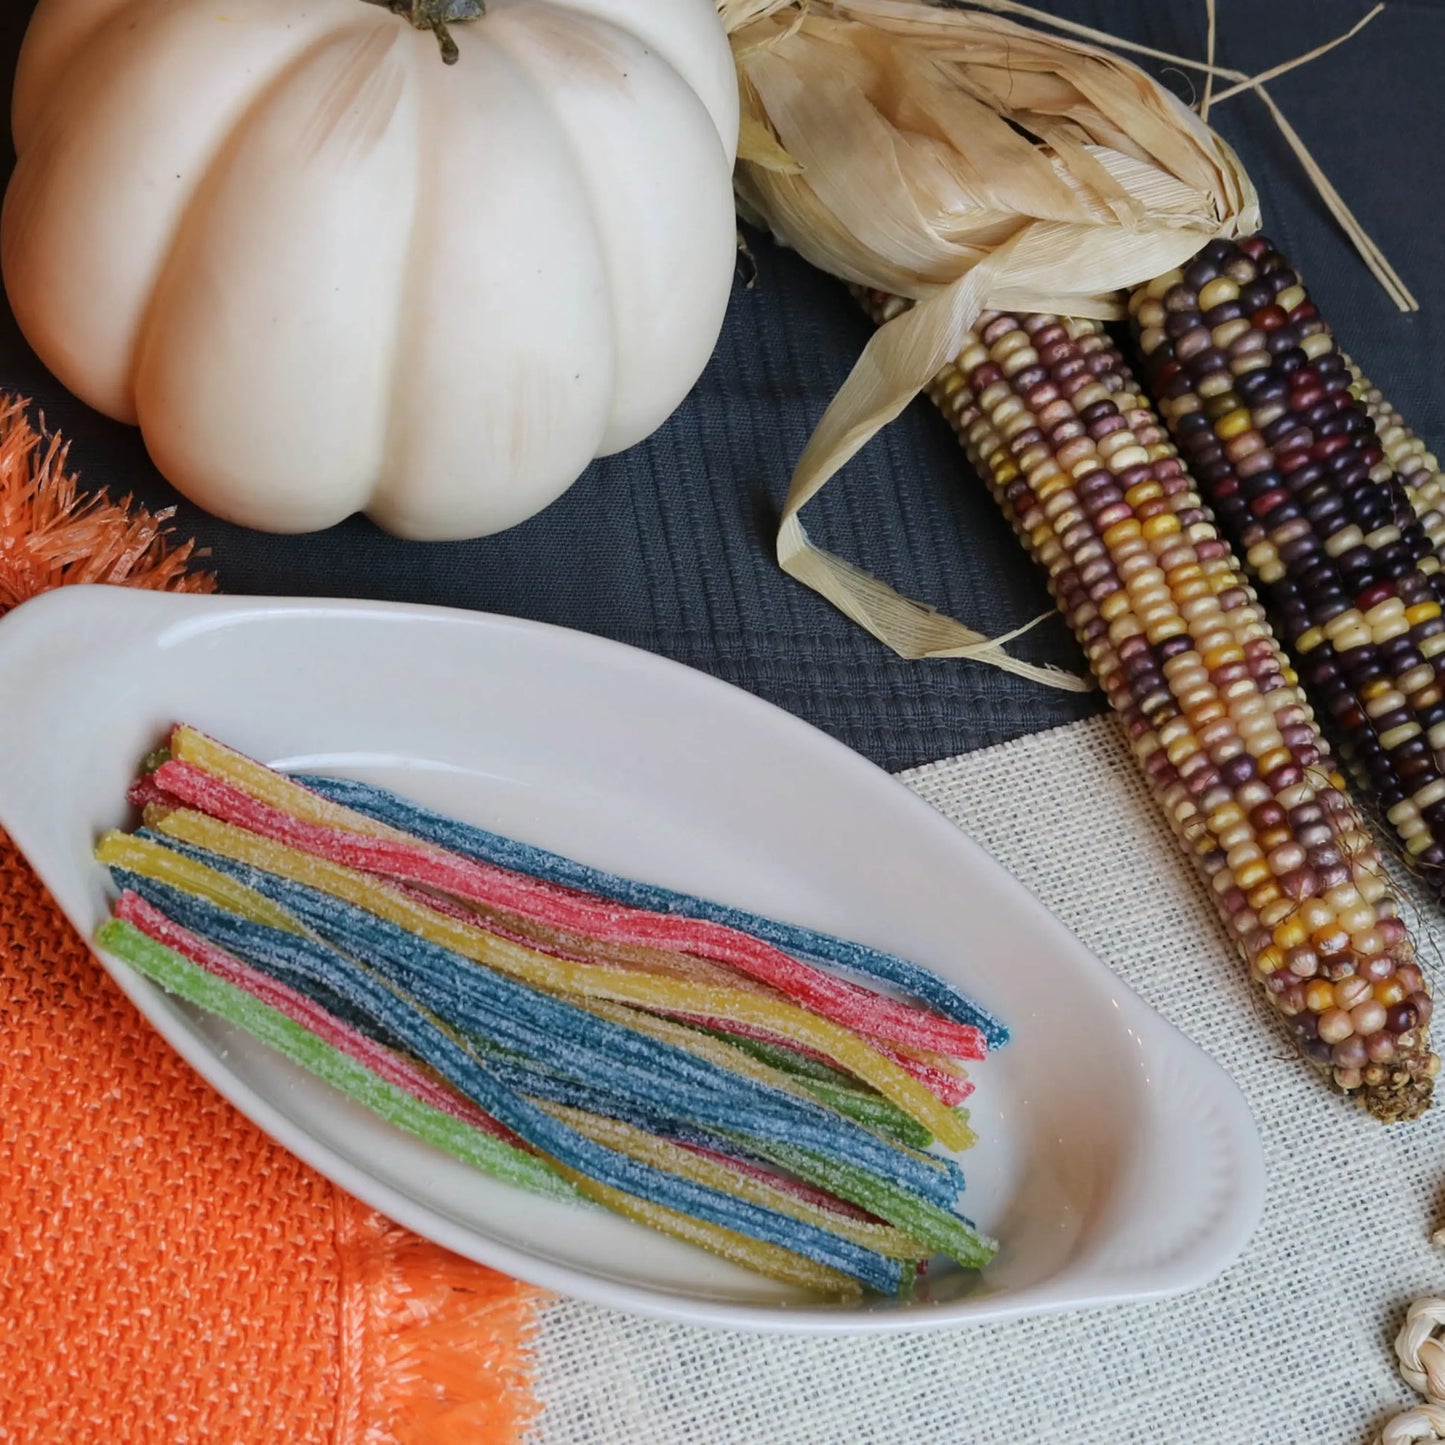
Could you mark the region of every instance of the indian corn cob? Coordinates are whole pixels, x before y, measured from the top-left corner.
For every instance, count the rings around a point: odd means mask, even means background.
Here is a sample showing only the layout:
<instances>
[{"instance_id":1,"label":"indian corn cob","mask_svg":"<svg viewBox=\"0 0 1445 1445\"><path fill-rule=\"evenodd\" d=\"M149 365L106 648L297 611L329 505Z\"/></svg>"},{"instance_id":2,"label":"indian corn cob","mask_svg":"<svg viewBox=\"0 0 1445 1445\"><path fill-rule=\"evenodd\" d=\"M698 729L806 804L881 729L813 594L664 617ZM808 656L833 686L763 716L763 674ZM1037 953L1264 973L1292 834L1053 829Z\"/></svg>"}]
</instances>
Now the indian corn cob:
<instances>
[{"instance_id":1,"label":"indian corn cob","mask_svg":"<svg viewBox=\"0 0 1445 1445\"><path fill-rule=\"evenodd\" d=\"M1351 379L1350 394L1363 409L1375 428L1386 458L1403 486L1437 557L1445 559L1445 480L1438 460L1373 384L1346 358Z\"/></svg>"},{"instance_id":2,"label":"indian corn cob","mask_svg":"<svg viewBox=\"0 0 1445 1445\"><path fill-rule=\"evenodd\" d=\"M957 358L935 380L930 392L1048 580L1178 837L1200 867L1233 937L1306 1055L1382 1119L1411 1118L1427 1108L1439 1061L1430 1051L1425 1029L1432 1003L1373 841L1342 787L1327 746L1251 591L1164 431L1113 345L1095 322L989 312L983 315ZM887 319L908 303L871 292L863 298L877 321Z\"/></svg>"},{"instance_id":3,"label":"indian corn cob","mask_svg":"<svg viewBox=\"0 0 1445 1445\"><path fill-rule=\"evenodd\" d=\"M1331 722L1341 754L1365 796L1393 826L1413 866L1437 892L1445 888L1445 575L1410 493L1394 470L1366 409L1351 394L1351 371L1295 273L1264 237L1213 242L1188 266L1134 291L1130 309L1151 390L1210 507L1256 581L1274 626L1294 656L1307 693Z\"/></svg>"}]
</instances>

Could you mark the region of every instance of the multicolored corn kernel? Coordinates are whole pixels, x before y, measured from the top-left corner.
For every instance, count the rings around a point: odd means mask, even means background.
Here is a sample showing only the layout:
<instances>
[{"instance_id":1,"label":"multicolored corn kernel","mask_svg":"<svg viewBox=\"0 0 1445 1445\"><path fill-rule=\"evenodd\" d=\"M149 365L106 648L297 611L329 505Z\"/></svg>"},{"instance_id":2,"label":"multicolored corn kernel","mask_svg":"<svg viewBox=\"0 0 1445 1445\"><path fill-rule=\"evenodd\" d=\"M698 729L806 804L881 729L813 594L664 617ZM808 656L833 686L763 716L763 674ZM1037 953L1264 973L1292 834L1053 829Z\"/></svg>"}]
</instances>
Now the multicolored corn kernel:
<instances>
[{"instance_id":1,"label":"multicolored corn kernel","mask_svg":"<svg viewBox=\"0 0 1445 1445\"><path fill-rule=\"evenodd\" d=\"M1400 414L1350 360L1345 357L1351 379L1350 393L1372 422L1389 463L1406 491L1437 558L1445 557L1445 479L1438 460L1408 425Z\"/></svg>"},{"instance_id":2,"label":"multicolored corn kernel","mask_svg":"<svg viewBox=\"0 0 1445 1445\"><path fill-rule=\"evenodd\" d=\"M1159 421L1105 333L1094 322L987 312L930 390L1028 550L1041 567L1183 848L1197 863L1235 940L1305 1054L1382 1119L1411 1118L1427 1108L1439 1064L1424 1036L1429 997L1373 842L1343 789L1325 741L1250 588ZM876 319L885 320L905 303L875 294L863 298Z\"/></svg>"},{"instance_id":3,"label":"multicolored corn kernel","mask_svg":"<svg viewBox=\"0 0 1445 1445\"><path fill-rule=\"evenodd\" d=\"M1320 709L1362 794L1393 827L1413 867L1437 892L1445 888L1445 575L1425 522L1438 520L1423 485L1414 494L1397 473L1368 410L1351 391L1356 379L1293 270L1263 237L1211 243L1192 264L1135 291L1130 307L1151 390L1210 507L1257 582L1273 623L1294 656L1306 690Z\"/></svg>"}]
</instances>

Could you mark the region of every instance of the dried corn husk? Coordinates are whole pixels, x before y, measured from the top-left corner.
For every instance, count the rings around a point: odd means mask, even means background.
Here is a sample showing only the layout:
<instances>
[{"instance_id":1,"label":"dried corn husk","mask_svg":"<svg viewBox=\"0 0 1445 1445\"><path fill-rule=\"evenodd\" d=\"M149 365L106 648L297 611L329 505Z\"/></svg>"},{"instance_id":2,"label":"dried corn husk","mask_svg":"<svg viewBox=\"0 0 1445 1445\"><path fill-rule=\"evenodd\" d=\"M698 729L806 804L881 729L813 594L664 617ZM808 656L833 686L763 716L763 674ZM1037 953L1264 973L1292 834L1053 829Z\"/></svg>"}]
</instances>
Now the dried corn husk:
<instances>
[{"instance_id":1,"label":"dried corn husk","mask_svg":"<svg viewBox=\"0 0 1445 1445\"><path fill-rule=\"evenodd\" d=\"M810 541L798 515L807 501L959 351L964 334L986 308L1105 318L1121 316L1118 291L1180 266L1213 237L1250 233L1260 225L1256 192L1231 149L1185 106L1134 65L1109 51L1029 29L1001 17L908 0L716 0L734 46L744 118L736 188L741 213L821 268L856 285L904 296L920 303L879 329L828 409L796 467L778 538L779 563L905 657L969 656L1060 686L1086 686L1068 674L1018 663L994 641L914 601Z\"/></svg>"}]
</instances>

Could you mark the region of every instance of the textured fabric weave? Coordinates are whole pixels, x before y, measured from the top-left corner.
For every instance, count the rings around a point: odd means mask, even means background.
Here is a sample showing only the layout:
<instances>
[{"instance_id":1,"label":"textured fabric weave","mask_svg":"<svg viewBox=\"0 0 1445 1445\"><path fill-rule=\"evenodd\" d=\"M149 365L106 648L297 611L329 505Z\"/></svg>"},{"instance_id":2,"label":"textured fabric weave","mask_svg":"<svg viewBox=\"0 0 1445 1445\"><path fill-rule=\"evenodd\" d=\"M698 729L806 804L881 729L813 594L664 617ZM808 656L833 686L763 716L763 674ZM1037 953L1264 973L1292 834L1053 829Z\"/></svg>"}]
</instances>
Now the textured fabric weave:
<instances>
[{"instance_id":1,"label":"textured fabric weave","mask_svg":"<svg viewBox=\"0 0 1445 1445\"><path fill-rule=\"evenodd\" d=\"M4 1327L0 1329L0 1439L27 1440L161 1439L164 1420L172 1439L257 1439L292 1431L298 1440L327 1440L339 1384L339 1300L332 1188L241 1119L148 1028L75 938L7 842L0 853L0 1004L3 1008L3 1062L0 1066L0 1172L6 1201L0 1225L0 1257L5 1273Z\"/></svg>"},{"instance_id":2,"label":"textured fabric weave","mask_svg":"<svg viewBox=\"0 0 1445 1445\"><path fill-rule=\"evenodd\" d=\"M16 1445L243 1445L281 1439L292 1445L489 1445L513 1440L532 1413L525 1354L536 1295L527 1287L421 1241L342 1193L252 1126L190 1069L136 1012L65 923L32 873L0 833L0 1442Z\"/></svg>"},{"instance_id":3,"label":"textured fabric weave","mask_svg":"<svg viewBox=\"0 0 1445 1445\"><path fill-rule=\"evenodd\" d=\"M1206 895L1179 862L1176 846L1112 720L1101 718L919 770L905 777L910 786L972 834L1134 989L1231 1072L1247 1095L1265 1146L1268 1196L1264 1222L1240 1259L1220 1279L1193 1294L1161 1302L912 1337L827 1341L768 1338L658 1325L560 1301L545 1309L536 1350L542 1410L535 1445L844 1445L946 1441L953 1445L1363 1445L1393 1411L1416 1402L1394 1369L1391 1340L1411 1299L1445 1291L1445 1255L1428 1243L1445 1186L1445 1108L1408 1125L1384 1126L1329 1093L1266 1020ZM1421 909L1427 965L1438 958L1445 922Z\"/></svg>"}]
</instances>

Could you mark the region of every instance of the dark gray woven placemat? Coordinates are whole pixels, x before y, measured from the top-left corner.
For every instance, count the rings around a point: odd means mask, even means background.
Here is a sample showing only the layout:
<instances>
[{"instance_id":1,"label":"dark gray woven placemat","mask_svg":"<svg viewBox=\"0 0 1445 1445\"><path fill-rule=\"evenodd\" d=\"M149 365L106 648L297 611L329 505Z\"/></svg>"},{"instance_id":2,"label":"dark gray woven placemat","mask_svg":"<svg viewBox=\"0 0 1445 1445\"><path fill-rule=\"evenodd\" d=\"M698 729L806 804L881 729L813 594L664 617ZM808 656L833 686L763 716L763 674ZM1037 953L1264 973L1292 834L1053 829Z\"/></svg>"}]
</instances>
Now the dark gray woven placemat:
<instances>
[{"instance_id":1,"label":"dark gray woven placemat","mask_svg":"<svg viewBox=\"0 0 1445 1445\"><path fill-rule=\"evenodd\" d=\"M754 289L737 286L724 335L708 370L678 414L648 444L594 466L560 502L511 533L466 544L402 544L359 519L310 538L273 538L225 525L181 504L179 526L207 545L228 591L402 599L494 611L559 623L632 643L707 670L785 707L889 768L899 769L1068 722L1102 706L1097 695L1060 694L970 662L903 663L775 567L772 538L791 463L869 334L842 288L764 242ZM1386 14L1351 44L1273 86L1279 100L1332 178L1393 259L1426 308L1419 317L1399 317L1334 228L1254 98L1229 100L1216 119L1257 180L1271 232L1302 267L1313 290L1355 356L1425 435L1445 442L1445 385L1438 365L1445 298L1445 189L1438 155L1445 101L1432 73L1445 51L1445 6L1435 0L1393 0ZM806 514L813 535L899 586L987 631L1002 631L1048 608L1048 597L939 418L921 402L863 454ZM149 463L136 433L103 420L65 394L26 347L7 311L0 311L0 387L29 396L70 439L86 484L133 492L153 505L175 499ZM1368 6L1335 0L1220 0L1221 61L1255 73L1347 28ZM1056 12L1171 50L1203 54L1204 6L1194 0L1054 0ZM1015 647L1020 654L1077 668L1082 663L1056 618ZM14 0L0 13L0 66L9 77L32 3Z\"/></svg>"}]
</instances>

